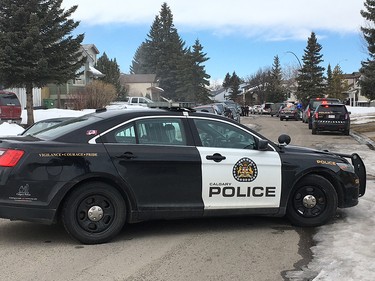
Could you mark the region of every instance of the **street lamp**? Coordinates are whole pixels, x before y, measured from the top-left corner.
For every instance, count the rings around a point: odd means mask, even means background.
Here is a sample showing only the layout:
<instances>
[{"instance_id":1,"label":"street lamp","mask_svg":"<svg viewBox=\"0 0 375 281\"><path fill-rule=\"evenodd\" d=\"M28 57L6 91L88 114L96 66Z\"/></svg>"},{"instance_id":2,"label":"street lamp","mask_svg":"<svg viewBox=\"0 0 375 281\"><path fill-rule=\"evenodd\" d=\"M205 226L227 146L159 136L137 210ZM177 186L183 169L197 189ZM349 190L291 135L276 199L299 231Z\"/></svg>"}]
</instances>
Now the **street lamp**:
<instances>
[{"instance_id":1,"label":"street lamp","mask_svg":"<svg viewBox=\"0 0 375 281\"><path fill-rule=\"evenodd\" d=\"M299 64L301 69L302 69L302 65L299 59L295 53L291 51L287 51L286 53L290 53L290 54L294 55L294 56L297 60Z\"/></svg>"}]
</instances>

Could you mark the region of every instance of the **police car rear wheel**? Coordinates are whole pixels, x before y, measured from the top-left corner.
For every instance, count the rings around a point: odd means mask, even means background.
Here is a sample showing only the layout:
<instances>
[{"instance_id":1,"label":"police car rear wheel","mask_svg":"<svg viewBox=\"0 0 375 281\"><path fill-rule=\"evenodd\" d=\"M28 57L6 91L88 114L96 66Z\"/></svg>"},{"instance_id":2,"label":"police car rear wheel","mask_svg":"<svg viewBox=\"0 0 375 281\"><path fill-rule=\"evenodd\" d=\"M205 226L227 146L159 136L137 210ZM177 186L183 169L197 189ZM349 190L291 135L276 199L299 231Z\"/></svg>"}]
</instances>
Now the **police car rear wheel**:
<instances>
[{"instance_id":1,"label":"police car rear wheel","mask_svg":"<svg viewBox=\"0 0 375 281\"><path fill-rule=\"evenodd\" d=\"M334 215L336 211L338 203L337 194L331 183L323 177L318 175L309 175L300 181L295 188L289 200L287 211L287 216L292 223L299 226L318 226L323 224L330 220Z\"/></svg>"},{"instance_id":2,"label":"police car rear wheel","mask_svg":"<svg viewBox=\"0 0 375 281\"><path fill-rule=\"evenodd\" d=\"M114 188L106 183L96 182L82 185L73 191L64 203L62 211L62 221L66 230L72 237L85 244L95 244L108 242L118 234L124 226L126 218L126 209L125 202L121 194Z\"/></svg>"}]
</instances>

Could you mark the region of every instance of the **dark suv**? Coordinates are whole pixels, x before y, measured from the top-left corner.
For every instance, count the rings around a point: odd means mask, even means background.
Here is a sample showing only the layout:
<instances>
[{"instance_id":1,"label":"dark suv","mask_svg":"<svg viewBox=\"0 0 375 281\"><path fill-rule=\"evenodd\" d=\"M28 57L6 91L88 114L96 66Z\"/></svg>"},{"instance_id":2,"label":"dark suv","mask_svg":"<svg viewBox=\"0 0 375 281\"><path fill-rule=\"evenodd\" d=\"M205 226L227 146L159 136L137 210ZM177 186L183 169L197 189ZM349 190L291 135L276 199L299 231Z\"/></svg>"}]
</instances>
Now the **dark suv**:
<instances>
[{"instance_id":1,"label":"dark suv","mask_svg":"<svg viewBox=\"0 0 375 281\"><path fill-rule=\"evenodd\" d=\"M307 116L308 124L309 129L312 129L312 116L314 113L314 112L318 105L319 105L323 103L340 103L342 102L338 99L334 98L311 98L309 102L307 112L306 111Z\"/></svg>"},{"instance_id":2,"label":"dark suv","mask_svg":"<svg viewBox=\"0 0 375 281\"><path fill-rule=\"evenodd\" d=\"M346 135L349 135L350 125L350 121L349 112L344 104L334 103L329 103L325 104L320 104L316 109L312 117L312 134L317 134L318 131L338 131L342 132Z\"/></svg>"}]
</instances>

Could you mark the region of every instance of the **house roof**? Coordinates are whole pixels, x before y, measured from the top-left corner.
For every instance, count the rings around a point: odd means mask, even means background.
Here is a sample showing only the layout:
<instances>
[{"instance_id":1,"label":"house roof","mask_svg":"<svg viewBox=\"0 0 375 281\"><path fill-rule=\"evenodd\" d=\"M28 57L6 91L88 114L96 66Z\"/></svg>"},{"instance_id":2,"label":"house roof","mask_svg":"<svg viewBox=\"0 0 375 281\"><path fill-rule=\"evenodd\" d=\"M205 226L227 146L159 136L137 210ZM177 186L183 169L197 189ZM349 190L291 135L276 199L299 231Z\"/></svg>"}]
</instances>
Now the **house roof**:
<instances>
[{"instance_id":1,"label":"house roof","mask_svg":"<svg viewBox=\"0 0 375 281\"><path fill-rule=\"evenodd\" d=\"M156 78L156 74L121 74L120 77L120 82L123 83L155 83Z\"/></svg>"},{"instance_id":2,"label":"house roof","mask_svg":"<svg viewBox=\"0 0 375 281\"><path fill-rule=\"evenodd\" d=\"M86 50L93 49L96 54L97 54L101 53L99 51L94 44L82 44L82 47Z\"/></svg>"},{"instance_id":3,"label":"house roof","mask_svg":"<svg viewBox=\"0 0 375 281\"><path fill-rule=\"evenodd\" d=\"M88 71L92 73L94 77L104 77L105 75L95 68L94 67L89 65L89 69Z\"/></svg>"},{"instance_id":4,"label":"house roof","mask_svg":"<svg viewBox=\"0 0 375 281\"><path fill-rule=\"evenodd\" d=\"M354 72L350 74L343 74L343 78L346 79L351 79L358 78L362 75L361 74L360 72Z\"/></svg>"}]
</instances>

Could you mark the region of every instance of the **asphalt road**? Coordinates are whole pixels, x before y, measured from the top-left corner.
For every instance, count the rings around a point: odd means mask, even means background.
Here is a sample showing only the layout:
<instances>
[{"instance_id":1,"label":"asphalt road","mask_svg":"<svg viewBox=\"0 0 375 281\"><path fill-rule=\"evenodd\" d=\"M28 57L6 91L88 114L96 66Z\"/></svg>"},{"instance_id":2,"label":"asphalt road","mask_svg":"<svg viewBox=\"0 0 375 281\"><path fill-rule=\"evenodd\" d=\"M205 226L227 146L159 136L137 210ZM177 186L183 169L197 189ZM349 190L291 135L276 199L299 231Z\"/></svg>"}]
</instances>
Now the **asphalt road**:
<instances>
[{"instance_id":1,"label":"asphalt road","mask_svg":"<svg viewBox=\"0 0 375 281\"><path fill-rule=\"evenodd\" d=\"M122 232L113 242L100 245L81 245L70 238L60 225L49 226L24 222L14 222L0 219L0 266L1 280L49 280L104 280L161 280L165 281L188 280L242 280L246 281L257 280L283 280L286 271L292 270L308 263L310 257L311 237L314 232L313 228L297 228L290 225L288 221L282 218L248 217L224 218L145 222L126 226ZM292 144L301 144L318 148L325 148L341 142L350 145L356 141L349 136L335 135L312 135L306 124L294 121L280 121L276 117L264 116L243 117L242 122L253 126L270 139L276 141L279 134L288 132L292 137Z\"/></svg>"}]
</instances>

